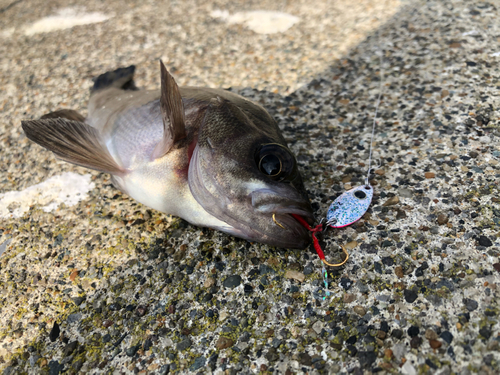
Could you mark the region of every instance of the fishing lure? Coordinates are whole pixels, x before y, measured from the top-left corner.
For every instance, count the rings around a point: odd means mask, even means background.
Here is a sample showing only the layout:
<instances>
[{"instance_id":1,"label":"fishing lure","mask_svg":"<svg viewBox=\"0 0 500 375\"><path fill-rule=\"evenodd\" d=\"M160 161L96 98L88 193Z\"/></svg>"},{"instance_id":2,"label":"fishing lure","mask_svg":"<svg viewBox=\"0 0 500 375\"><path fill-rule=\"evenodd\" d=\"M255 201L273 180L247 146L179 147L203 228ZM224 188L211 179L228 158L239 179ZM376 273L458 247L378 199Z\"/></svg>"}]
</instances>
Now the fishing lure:
<instances>
[{"instance_id":1,"label":"fishing lure","mask_svg":"<svg viewBox=\"0 0 500 375\"><path fill-rule=\"evenodd\" d=\"M382 93L382 78L381 76L380 87L372 128L369 157L367 176L363 185L351 189L345 192L336 199L330 206L327 212L326 219L326 225L335 228L342 228L352 224L360 219L367 211L371 203L374 192L373 186L369 183L369 179L371 168L374 135L378 110L380 104ZM346 256L342 262L337 264L332 264L327 262L315 233L323 231L325 229L321 223L312 229L305 220L298 215L291 215L312 233L313 245L319 257L324 264L321 272L326 292L323 299L330 295L328 288L327 272L324 266L338 267L344 265L349 258L349 254L343 245L341 247Z\"/></svg>"},{"instance_id":2,"label":"fishing lure","mask_svg":"<svg viewBox=\"0 0 500 375\"><path fill-rule=\"evenodd\" d=\"M369 184L369 179L371 168L374 135L378 110L380 103L382 92L382 85L381 85L377 102L372 128L368 168L367 174L364 185L356 187L344 193L335 200L329 207L326 217L326 224L334 228L341 228L352 224L360 219L365 214L369 207L373 197L373 187Z\"/></svg>"},{"instance_id":3,"label":"fishing lure","mask_svg":"<svg viewBox=\"0 0 500 375\"><path fill-rule=\"evenodd\" d=\"M326 224L334 228L341 228L352 224L360 219L367 211L371 203L373 196L373 187L366 180L365 185L354 188L344 193L335 200L329 207L326 218L327 219Z\"/></svg>"}]
</instances>

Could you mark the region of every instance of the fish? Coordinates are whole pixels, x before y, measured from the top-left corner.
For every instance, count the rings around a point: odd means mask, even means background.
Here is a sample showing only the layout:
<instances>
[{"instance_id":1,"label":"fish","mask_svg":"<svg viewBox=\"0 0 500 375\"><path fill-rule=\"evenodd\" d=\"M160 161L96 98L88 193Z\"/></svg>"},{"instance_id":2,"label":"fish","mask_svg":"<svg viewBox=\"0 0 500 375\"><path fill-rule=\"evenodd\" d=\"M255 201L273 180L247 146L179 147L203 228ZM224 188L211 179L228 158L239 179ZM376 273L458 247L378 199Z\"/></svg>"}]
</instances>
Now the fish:
<instances>
[{"instance_id":1,"label":"fish","mask_svg":"<svg viewBox=\"0 0 500 375\"><path fill-rule=\"evenodd\" d=\"M212 228L246 240L286 248L305 249L311 241L308 231L291 215L298 215L312 224L314 220L312 209L295 157L287 145L276 122L262 106L232 92L221 89L197 87L180 87L160 60L160 90L139 90L134 81L135 66L117 69L97 76L91 89L87 118L75 110L63 109L49 113L36 120L22 120L22 128L28 139L53 152L57 158L76 165L111 174L111 179L116 188L144 205L164 213L177 216L196 226Z\"/></svg>"}]
</instances>

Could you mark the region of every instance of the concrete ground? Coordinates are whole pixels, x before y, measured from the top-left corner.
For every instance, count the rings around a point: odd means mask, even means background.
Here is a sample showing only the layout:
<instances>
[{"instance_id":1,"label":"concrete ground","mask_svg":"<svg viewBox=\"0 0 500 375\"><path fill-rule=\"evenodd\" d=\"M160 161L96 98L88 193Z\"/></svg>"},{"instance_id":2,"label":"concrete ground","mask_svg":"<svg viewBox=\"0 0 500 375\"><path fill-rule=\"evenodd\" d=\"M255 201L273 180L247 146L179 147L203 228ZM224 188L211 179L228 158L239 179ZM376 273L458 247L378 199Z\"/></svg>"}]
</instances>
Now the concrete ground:
<instances>
[{"instance_id":1,"label":"concrete ground","mask_svg":"<svg viewBox=\"0 0 500 375\"><path fill-rule=\"evenodd\" d=\"M221 1L72 1L0 0L0 368L5 374L26 373L239 373L313 373L494 374L499 372L500 214L500 114L499 109L500 3L472 1L254 1L241 3ZM351 257L344 267L329 271L329 291L324 290L320 261L312 248L304 251L273 248L190 225L180 219L151 210L113 189L109 176L57 161L51 154L26 139L19 126L22 119L36 118L56 108L74 108L85 114L92 78L105 71L133 64L137 66L136 84L147 89L159 87L159 58L165 62L179 84L229 88L264 105L277 120L297 159L318 219L324 216L330 202L344 191L363 182L367 166L371 126L381 80L383 92L374 144L375 198L368 213L355 225L326 232L322 238L328 259L338 259L340 244L348 247ZM263 10L281 12L273 15L251 12Z\"/></svg>"}]
</instances>

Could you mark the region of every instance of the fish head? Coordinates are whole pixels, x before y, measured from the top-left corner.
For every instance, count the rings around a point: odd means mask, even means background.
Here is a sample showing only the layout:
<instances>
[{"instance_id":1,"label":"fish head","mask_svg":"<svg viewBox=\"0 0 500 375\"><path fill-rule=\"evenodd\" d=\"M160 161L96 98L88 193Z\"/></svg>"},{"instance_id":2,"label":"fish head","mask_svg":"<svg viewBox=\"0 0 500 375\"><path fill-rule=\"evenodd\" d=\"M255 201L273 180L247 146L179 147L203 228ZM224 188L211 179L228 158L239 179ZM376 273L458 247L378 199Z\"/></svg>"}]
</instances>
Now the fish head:
<instances>
[{"instance_id":1,"label":"fish head","mask_svg":"<svg viewBox=\"0 0 500 375\"><path fill-rule=\"evenodd\" d=\"M287 248L305 248L310 242L310 233L291 214L300 215L312 224L314 220L309 200L294 156L288 148L274 120L265 112L267 116L253 114L224 99L219 98L211 100L198 134L198 140L189 165L188 181L191 192L196 200L208 213L229 225L230 229L219 229L241 238Z\"/></svg>"}]
</instances>

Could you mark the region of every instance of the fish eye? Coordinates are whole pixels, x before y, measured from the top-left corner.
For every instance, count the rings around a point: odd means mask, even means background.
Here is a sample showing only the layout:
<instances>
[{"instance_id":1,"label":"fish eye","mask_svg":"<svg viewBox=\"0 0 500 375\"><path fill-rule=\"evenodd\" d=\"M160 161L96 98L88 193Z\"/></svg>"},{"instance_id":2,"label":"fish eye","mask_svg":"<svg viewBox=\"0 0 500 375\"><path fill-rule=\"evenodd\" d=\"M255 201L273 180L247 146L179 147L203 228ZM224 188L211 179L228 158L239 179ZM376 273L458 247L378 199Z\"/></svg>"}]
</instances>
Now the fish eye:
<instances>
[{"instance_id":1,"label":"fish eye","mask_svg":"<svg viewBox=\"0 0 500 375\"><path fill-rule=\"evenodd\" d=\"M277 181L292 180L296 177L297 171L296 163L294 157L286 147L278 144L265 144L258 148L255 155L255 160L260 172L272 179Z\"/></svg>"},{"instance_id":2,"label":"fish eye","mask_svg":"<svg viewBox=\"0 0 500 375\"><path fill-rule=\"evenodd\" d=\"M360 190L359 190L354 193L354 196L359 199L363 199L366 198L366 193Z\"/></svg>"},{"instance_id":3,"label":"fish eye","mask_svg":"<svg viewBox=\"0 0 500 375\"><path fill-rule=\"evenodd\" d=\"M279 158L275 155L271 154L267 154L262 157L259 164L259 168L263 173L268 175L272 177L278 175L281 170L281 162Z\"/></svg>"}]
</instances>

